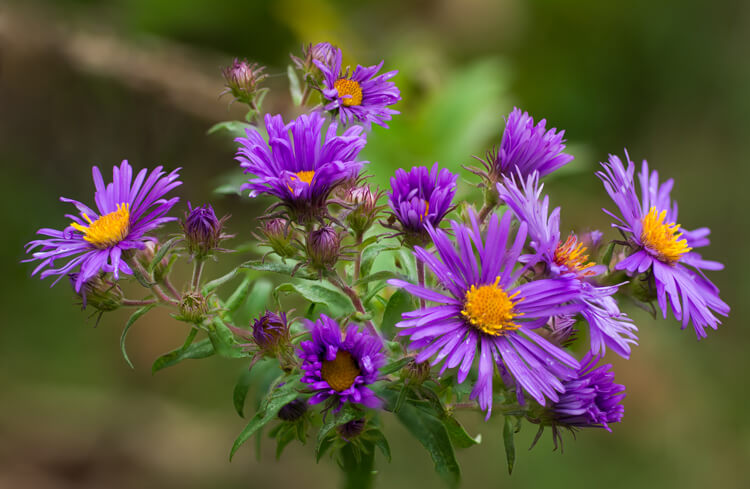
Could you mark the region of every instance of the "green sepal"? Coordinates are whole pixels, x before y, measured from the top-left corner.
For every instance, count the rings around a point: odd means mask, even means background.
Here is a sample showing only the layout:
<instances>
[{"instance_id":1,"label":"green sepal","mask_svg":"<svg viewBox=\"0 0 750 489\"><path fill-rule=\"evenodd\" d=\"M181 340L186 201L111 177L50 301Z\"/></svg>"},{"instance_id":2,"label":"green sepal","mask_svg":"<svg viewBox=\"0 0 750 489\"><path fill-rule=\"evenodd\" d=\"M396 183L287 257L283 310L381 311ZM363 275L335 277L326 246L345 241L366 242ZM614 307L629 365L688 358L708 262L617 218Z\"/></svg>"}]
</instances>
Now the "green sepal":
<instances>
[{"instance_id":1,"label":"green sepal","mask_svg":"<svg viewBox=\"0 0 750 489\"><path fill-rule=\"evenodd\" d=\"M514 467L515 459L515 449L514 438L515 430L513 424L512 416L505 416L503 434L503 438L506 455L508 473L511 474Z\"/></svg>"},{"instance_id":2,"label":"green sepal","mask_svg":"<svg viewBox=\"0 0 750 489\"><path fill-rule=\"evenodd\" d=\"M123 356L130 368L135 369L126 351L125 342L127 334L130 328L136 321L150 310L158 304L149 304L140 308L131 315L126 324L122 332L120 339L120 348Z\"/></svg>"}]
</instances>

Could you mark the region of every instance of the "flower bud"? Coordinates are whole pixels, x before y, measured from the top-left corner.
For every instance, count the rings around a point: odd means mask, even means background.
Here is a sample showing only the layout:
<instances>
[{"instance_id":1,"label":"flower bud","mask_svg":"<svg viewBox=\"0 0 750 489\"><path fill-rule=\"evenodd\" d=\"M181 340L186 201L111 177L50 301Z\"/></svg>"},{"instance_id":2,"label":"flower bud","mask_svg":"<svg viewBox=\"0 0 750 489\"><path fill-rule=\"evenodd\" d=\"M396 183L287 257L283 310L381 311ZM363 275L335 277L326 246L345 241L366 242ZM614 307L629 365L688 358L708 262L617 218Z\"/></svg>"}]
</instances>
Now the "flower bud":
<instances>
[{"instance_id":1,"label":"flower bud","mask_svg":"<svg viewBox=\"0 0 750 489\"><path fill-rule=\"evenodd\" d=\"M188 202L189 211L185 213L184 218L181 222L188 250L194 257L203 258L209 255L214 251L218 249L221 240L229 236L222 235L223 224L228 217L218 219L211 205L207 204L203 206L194 207Z\"/></svg>"},{"instance_id":2,"label":"flower bud","mask_svg":"<svg viewBox=\"0 0 750 489\"><path fill-rule=\"evenodd\" d=\"M361 186L351 187L348 191L345 197L346 202L352 206L352 209L347 211L345 219L347 223L356 235L363 235L370 227L375 220L380 209L377 204L379 195L377 193L373 193L369 186Z\"/></svg>"},{"instance_id":3,"label":"flower bud","mask_svg":"<svg viewBox=\"0 0 750 489\"><path fill-rule=\"evenodd\" d=\"M208 305L204 296L199 292L187 292L182 297L179 306L179 314L177 315L177 319L187 322L194 323L201 323L208 313Z\"/></svg>"},{"instance_id":4,"label":"flower bud","mask_svg":"<svg viewBox=\"0 0 750 489\"><path fill-rule=\"evenodd\" d=\"M116 282L110 281L104 273L100 273L85 282L77 294L81 300L83 310L90 305L94 309L105 312L112 311L120 307L123 297L123 292ZM68 277L75 290L75 284L78 277L78 273L70 273Z\"/></svg>"},{"instance_id":5,"label":"flower bud","mask_svg":"<svg viewBox=\"0 0 750 489\"><path fill-rule=\"evenodd\" d=\"M266 240L265 246L268 246L282 258L292 258L297 255L297 250L292 244L292 237L293 231L286 220L281 218L274 218L265 221L260 230Z\"/></svg>"},{"instance_id":6,"label":"flower bud","mask_svg":"<svg viewBox=\"0 0 750 489\"><path fill-rule=\"evenodd\" d=\"M309 233L307 240L307 253L312 267L321 270L329 269L335 265L339 257L340 243L340 238L337 232L331 226L325 226Z\"/></svg>"},{"instance_id":7,"label":"flower bud","mask_svg":"<svg viewBox=\"0 0 750 489\"><path fill-rule=\"evenodd\" d=\"M135 251L135 258L144 268L148 269L154 259L159 247L159 242L155 239L146 242L144 248ZM158 282L162 281L163 277L166 272L168 264L168 260L165 256L153 269L154 279Z\"/></svg>"},{"instance_id":8,"label":"flower bud","mask_svg":"<svg viewBox=\"0 0 750 489\"><path fill-rule=\"evenodd\" d=\"M363 432L366 425L366 419L360 418L348 422L337 426L337 430L340 436L344 439L348 441L359 436Z\"/></svg>"},{"instance_id":9,"label":"flower bud","mask_svg":"<svg viewBox=\"0 0 750 489\"><path fill-rule=\"evenodd\" d=\"M300 399L296 399L286 404L280 409L278 413L278 417L284 421L291 422L297 421L299 419L306 413L308 408L307 403Z\"/></svg>"},{"instance_id":10,"label":"flower bud","mask_svg":"<svg viewBox=\"0 0 750 489\"><path fill-rule=\"evenodd\" d=\"M430 367L429 362L416 362L413 358L404 368L402 371L402 378L410 383L417 384L421 384L430 376Z\"/></svg>"},{"instance_id":11,"label":"flower bud","mask_svg":"<svg viewBox=\"0 0 750 489\"><path fill-rule=\"evenodd\" d=\"M255 343L259 349L269 354L273 354L283 345L289 344L290 340L289 328L287 322L285 313L277 314L268 310L265 313L255 320L252 324L252 336Z\"/></svg>"},{"instance_id":12,"label":"flower bud","mask_svg":"<svg viewBox=\"0 0 750 489\"><path fill-rule=\"evenodd\" d=\"M303 72L306 77L311 76L315 78L320 77L320 72L314 62L317 61L327 66L331 66L335 60L335 56L336 48L329 43L323 42L314 45L310 44L303 46L302 50L303 58L292 55L290 56L297 69Z\"/></svg>"},{"instance_id":13,"label":"flower bud","mask_svg":"<svg viewBox=\"0 0 750 489\"><path fill-rule=\"evenodd\" d=\"M255 63L248 63L246 59L241 61L235 57L233 64L227 67L222 71L226 82L227 92L231 93L237 100L248 105L253 105L256 97L260 93L259 86L261 81L268 76L263 72L265 68Z\"/></svg>"}]
</instances>

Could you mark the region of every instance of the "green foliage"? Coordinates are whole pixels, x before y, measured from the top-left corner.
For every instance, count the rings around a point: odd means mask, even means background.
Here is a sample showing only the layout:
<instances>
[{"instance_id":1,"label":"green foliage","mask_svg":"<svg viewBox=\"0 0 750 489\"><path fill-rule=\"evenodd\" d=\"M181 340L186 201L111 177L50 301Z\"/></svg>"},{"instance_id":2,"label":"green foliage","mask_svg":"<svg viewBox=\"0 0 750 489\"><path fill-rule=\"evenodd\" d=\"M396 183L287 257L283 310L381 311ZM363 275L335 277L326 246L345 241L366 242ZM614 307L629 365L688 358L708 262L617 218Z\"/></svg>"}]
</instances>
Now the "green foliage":
<instances>
[{"instance_id":1,"label":"green foliage","mask_svg":"<svg viewBox=\"0 0 750 489\"><path fill-rule=\"evenodd\" d=\"M209 357L215 354L214 346L210 339L206 338L196 343L192 343L197 333L197 329L192 328L183 346L175 350L169 352L156 359L152 366L152 373L155 373L165 368L173 366L187 359L201 359Z\"/></svg>"},{"instance_id":2,"label":"green foliage","mask_svg":"<svg viewBox=\"0 0 750 489\"><path fill-rule=\"evenodd\" d=\"M126 351L125 344L126 337L129 330L132 325L141 317L156 306L156 304L150 304L140 308L131 315L123 329L120 340L120 348L123 356L126 361L131 368L131 369L135 369Z\"/></svg>"}]
</instances>

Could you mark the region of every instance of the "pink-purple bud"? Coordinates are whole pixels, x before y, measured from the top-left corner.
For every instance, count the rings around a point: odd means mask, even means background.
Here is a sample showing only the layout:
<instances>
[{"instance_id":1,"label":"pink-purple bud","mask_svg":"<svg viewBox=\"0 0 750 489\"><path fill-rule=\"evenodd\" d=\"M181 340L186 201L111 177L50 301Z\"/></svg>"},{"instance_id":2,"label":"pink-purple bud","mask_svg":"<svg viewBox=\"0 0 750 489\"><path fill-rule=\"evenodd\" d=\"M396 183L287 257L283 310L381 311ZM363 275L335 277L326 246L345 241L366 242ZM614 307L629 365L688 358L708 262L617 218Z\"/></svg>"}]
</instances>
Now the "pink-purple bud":
<instances>
[{"instance_id":1,"label":"pink-purple bud","mask_svg":"<svg viewBox=\"0 0 750 489\"><path fill-rule=\"evenodd\" d=\"M195 257L203 258L218 248L221 241L225 236L222 235L223 224L227 217L218 219L211 205L207 204L203 206L194 207L188 202L189 210L185 214L184 218L181 222L188 250Z\"/></svg>"},{"instance_id":2,"label":"pink-purple bud","mask_svg":"<svg viewBox=\"0 0 750 489\"><path fill-rule=\"evenodd\" d=\"M290 339L289 329L285 313L277 314L267 310L265 313L252 322L252 334L253 340L260 350L270 354L275 354L279 347L289 343Z\"/></svg>"},{"instance_id":3,"label":"pink-purple bud","mask_svg":"<svg viewBox=\"0 0 750 489\"><path fill-rule=\"evenodd\" d=\"M337 232L331 226L325 226L311 232L308 236L307 241L307 253L312 267L321 270L328 269L335 265L339 258L340 244L340 238Z\"/></svg>"},{"instance_id":4,"label":"pink-purple bud","mask_svg":"<svg viewBox=\"0 0 750 489\"><path fill-rule=\"evenodd\" d=\"M233 64L224 69L223 73L228 91L239 101L246 104L252 104L255 97L259 92L259 84L268 76L263 72L265 68L255 63L248 63L246 59L241 61L235 57Z\"/></svg>"}]
</instances>

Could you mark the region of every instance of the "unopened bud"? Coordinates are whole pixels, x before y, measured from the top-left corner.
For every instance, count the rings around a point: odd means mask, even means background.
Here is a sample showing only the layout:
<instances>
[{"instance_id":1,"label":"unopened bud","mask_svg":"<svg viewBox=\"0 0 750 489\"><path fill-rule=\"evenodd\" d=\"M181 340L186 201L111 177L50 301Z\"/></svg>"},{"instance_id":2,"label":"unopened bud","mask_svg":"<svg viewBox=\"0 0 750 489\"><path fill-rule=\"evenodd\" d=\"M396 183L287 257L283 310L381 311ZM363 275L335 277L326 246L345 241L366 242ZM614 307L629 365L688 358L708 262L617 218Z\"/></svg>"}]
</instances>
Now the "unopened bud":
<instances>
[{"instance_id":1,"label":"unopened bud","mask_svg":"<svg viewBox=\"0 0 750 489\"><path fill-rule=\"evenodd\" d=\"M268 76L263 72L265 68L255 63L248 63L246 59L241 61L235 57L233 64L227 67L222 71L226 82L227 91L233 95L235 99L245 104L252 105L256 96L260 93L259 84Z\"/></svg>"},{"instance_id":2,"label":"unopened bud","mask_svg":"<svg viewBox=\"0 0 750 489\"><path fill-rule=\"evenodd\" d=\"M303 46L302 53L302 58L292 55L291 58L295 65L306 77L311 76L318 79L322 74L313 61L317 61L327 66L332 66L335 60L335 55L337 48L329 43L323 42L314 45L310 44Z\"/></svg>"},{"instance_id":3,"label":"unopened bud","mask_svg":"<svg viewBox=\"0 0 750 489\"><path fill-rule=\"evenodd\" d=\"M177 317L180 320L196 324L202 322L208 313L208 305L204 296L199 292L187 292L182 297L179 306L179 313Z\"/></svg>"},{"instance_id":4,"label":"unopened bud","mask_svg":"<svg viewBox=\"0 0 750 489\"><path fill-rule=\"evenodd\" d=\"M97 310L105 312L112 311L120 307L123 297L122 291L118 284L108 279L106 274L102 273L93 277L84 283L79 292L76 293L81 300L81 304L84 309L90 306ZM78 273L70 273L68 277L75 290L75 284L78 277Z\"/></svg>"},{"instance_id":5,"label":"unopened bud","mask_svg":"<svg viewBox=\"0 0 750 489\"><path fill-rule=\"evenodd\" d=\"M194 257L203 258L207 256L219 248L220 241L228 236L222 234L223 225L228 216L218 219L211 205L207 204L203 206L194 207L188 202L189 211L185 213L184 218L181 222L188 250Z\"/></svg>"},{"instance_id":6,"label":"unopened bud","mask_svg":"<svg viewBox=\"0 0 750 489\"><path fill-rule=\"evenodd\" d=\"M352 209L348 210L346 214L346 221L356 235L361 235L370 228L375 220L380 209L377 204L378 198L378 194L373 192L370 187L365 185L350 188L345 197L346 202L352 206Z\"/></svg>"},{"instance_id":7,"label":"unopened bud","mask_svg":"<svg viewBox=\"0 0 750 489\"><path fill-rule=\"evenodd\" d=\"M430 374L430 366L428 362L416 362L413 358L404 368L402 371L402 378L410 383L417 384L421 384L426 380L427 380Z\"/></svg>"},{"instance_id":8,"label":"unopened bud","mask_svg":"<svg viewBox=\"0 0 750 489\"><path fill-rule=\"evenodd\" d=\"M284 405L278 412L278 417L284 421L291 422L297 421L299 419L306 413L308 408L307 403L300 399L296 399Z\"/></svg>"},{"instance_id":9,"label":"unopened bud","mask_svg":"<svg viewBox=\"0 0 750 489\"><path fill-rule=\"evenodd\" d=\"M285 313L277 314L268 310L265 313L255 320L252 324L252 337L259 349L269 354L273 354L278 351L279 347L290 343L290 335Z\"/></svg>"},{"instance_id":10,"label":"unopened bud","mask_svg":"<svg viewBox=\"0 0 750 489\"><path fill-rule=\"evenodd\" d=\"M337 232L331 226L325 226L309 233L307 240L307 253L312 267L321 270L329 269L338 262L340 247L340 238Z\"/></svg>"},{"instance_id":11,"label":"unopened bud","mask_svg":"<svg viewBox=\"0 0 750 489\"><path fill-rule=\"evenodd\" d=\"M337 426L337 430L340 436L344 439L348 441L359 436L363 432L366 425L366 419L360 418L348 422Z\"/></svg>"},{"instance_id":12,"label":"unopened bud","mask_svg":"<svg viewBox=\"0 0 750 489\"><path fill-rule=\"evenodd\" d=\"M265 221L260 230L266 240L266 245L270 247L282 258L292 258L297 255L297 249L292 244L292 236L293 232L285 219L279 218L274 218Z\"/></svg>"}]
</instances>

